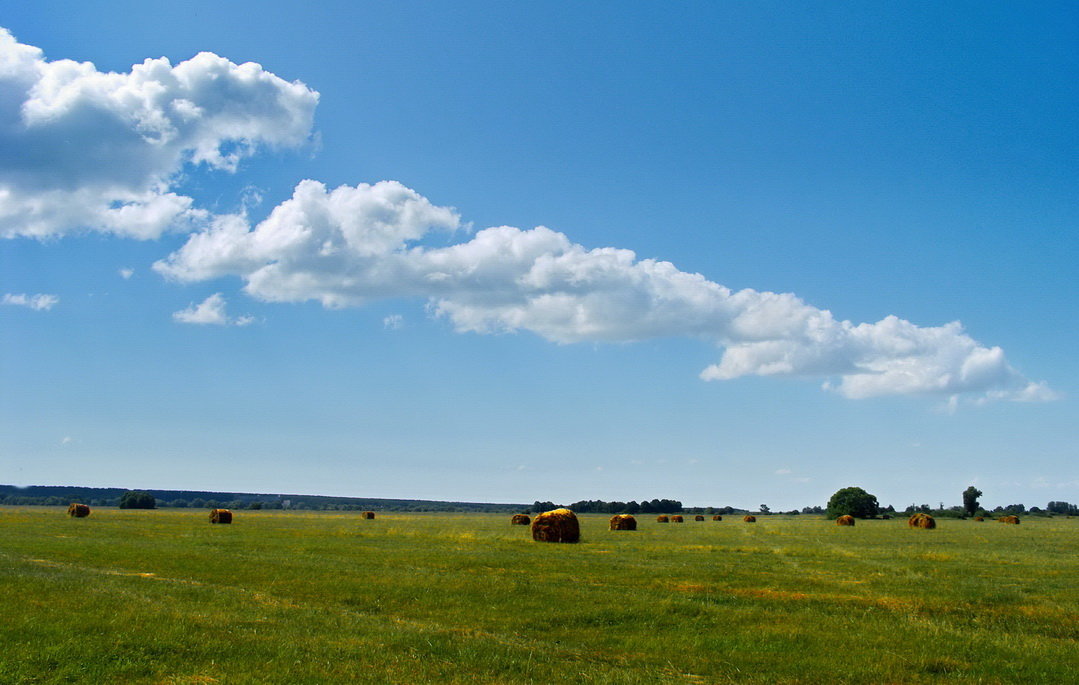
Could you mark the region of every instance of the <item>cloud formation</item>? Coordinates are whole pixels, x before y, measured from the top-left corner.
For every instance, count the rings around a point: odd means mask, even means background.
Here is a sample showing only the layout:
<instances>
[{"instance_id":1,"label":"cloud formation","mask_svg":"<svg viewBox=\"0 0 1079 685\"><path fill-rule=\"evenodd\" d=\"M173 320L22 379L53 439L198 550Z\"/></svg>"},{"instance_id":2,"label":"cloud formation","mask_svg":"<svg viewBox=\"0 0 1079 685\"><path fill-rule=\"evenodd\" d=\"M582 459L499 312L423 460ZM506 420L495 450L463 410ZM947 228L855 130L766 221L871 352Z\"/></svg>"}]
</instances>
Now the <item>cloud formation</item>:
<instances>
[{"instance_id":1,"label":"cloud formation","mask_svg":"<svg viewBox=\"0 0 1079 685\"><path fill-rule=\"evenodd\" d=\"M959 322L925 328L891 315L875 323L851 324L790 294L730 289L662 261L640 259L630 250L611 248L588 249L543 226L527 230L505 226L483 229L466 241L436 248L423 243L432 231L456 231L462 224L453 208L436 206L413 190L393 181L328 189L319 182L305 180L265 220L253 226L241 215L222 216L153 268L171 279L190 282L239 275L251 297L274 302L317 301L330 308L357 306L380 298L425 297L435 315L448 319L459 332L500 333L527 330L559 344L588 341L625 342L661 337L689 336L707 340L723 349L720 361L700 372L704 380L727 380L750 375L826 378L825 387L850 398L923 394L1031 401L1053 398L1046 384L1030 382L1008 364L1000 347L985 347L965 334Z\"/></svg>"},{"instance_id":2,"label":"cloud formation","mask_svg":"<svg viewBox=\"0 0 1079 685\"><path fill-rule=\"evenodd\" d=\"M54 306L59 303L59 297L51 294L36 294L32 295L22 294L4 294L0 300L0 304L26 307L38 311L45 311L49 310Z\"/></svg>"},{"instance_id":3,"label":"cloud formation","mask_svg":"<svg viewBox=\"0 0 1079 685\"><path fill-rule=\"evenodd\" d=\"M193 303L187 308L173 313L172 318L179 323L205 325L236 326L245 326L254 322L254 317L246 316L233 318L228 316L226 312L227 303L222 293L215 293L197 305Z\"/></svg>"},{"instance_id":4,"label":"cloud formation","mask_svg":"<svg viewBox=\"0 0 1079 685\"><path fill-rule=\"evenodd\" d=\"M42 238L78 231L96 231L140 239L154 239L169 230L191 230L209 219L207 211L196 208L191 198L174 192L178 174L187 163L232 172L241 160L259 148L297 146L310 135L318 93L299 82L287 82L254 63L236 64L206 51L173 66L167 58L148 59L126 73L100 72L92 63L67 60L46 61L40 48L19 43L6 29L0 28L0 237L28 236Z\"/></svg>"}]
</instances>

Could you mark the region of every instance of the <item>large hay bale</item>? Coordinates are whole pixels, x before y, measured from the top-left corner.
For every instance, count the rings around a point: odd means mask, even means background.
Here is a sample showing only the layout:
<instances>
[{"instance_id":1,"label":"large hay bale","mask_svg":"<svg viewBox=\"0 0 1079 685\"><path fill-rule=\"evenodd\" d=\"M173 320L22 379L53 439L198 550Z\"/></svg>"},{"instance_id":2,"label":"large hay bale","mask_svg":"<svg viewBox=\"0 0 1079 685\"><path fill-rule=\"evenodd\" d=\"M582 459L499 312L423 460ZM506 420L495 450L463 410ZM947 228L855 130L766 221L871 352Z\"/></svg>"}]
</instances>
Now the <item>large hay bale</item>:
<instances>
[{"instance_id":1,"label":"large hay bale","mask_svg":"<svg viewBox=\"0 0 1079 685\"><path fill-rule=\"evenodd\" d=\"M89 516L91 512L89 505L78 503L71 503L68 508L68 515L72 517L81 518Z\"/></svg>"},{"instance_id":2,"label":"large hay bale","mask_svg":"<svg viewBox=\"0 0 1079 685\"><path fill-rule=\"evenodd\" d=\"M670 518L666 515L658 515L656 519L657 523L668 523Z\"/></svg>"},{"instance_id":3,"label":"large hay bale","mask_svg":"<svg viewBox=\"0 0 1079 685\"><path fill-rule=\"evenodd\" d=\"M619 514L612 516L609 522L610 530L628 530L635 531L637 528L637 522L634 516L627 514Z\"/></svg>"},{"instance_id":4,"label":"large hay bale","mask_svg":"<svg viewBox=\"0 0 1079 685\"><path fill-rule=\"evenodd\" d=\"M563 508L537 514L531 524L532 537L535 541L573 543L579 542L580 536L579 525L576 515L571 510Z\"/></svg>"},{"instance_id":5,"label":"large hay bale","mask_svg":"<svg viewBox=\"0 0 1079 685\"><path fill-rule=\"evenodd\" d=\"M713 521L721 521L723 520L723 516L721 515L713 515L712 518Z\"/></svg>"},{"instance_id":6,"label":"large hay bale","mask_svg":"<svg viewBox=\"0 0 1079 685\"><path fill-rule=\"evenodd\" d=\"M523 514L514 514L511 519L511 525L530 525L531 521L530 516Z\"/></svg>"},{"instance_id":7,"label":"large hay bale","mask_svg":"<svg viewBox=\"0 0 1079 685\"><path fill-rule=\"evenodd\" d=\"M1018 517L1014 515L1006 515L999 518L998 519L999 522L1009 524L1020 524L1020 521Z\"/></svg>"},{"instance_id":8,"label":"large hay bale","mask_svg":"<svg viewBox=\"0 0 1079 685\"><path fill-rule=\"evenodd\" d=\"M365 511L361 513L361 518L366 519L374 519L376 514L372 511Z\"/></svg>"},{"instance_id":9,"label":"large hay bale","mask_svg":"<svg viewBox=\"0 0 1079 685\"><path fill-rule=\"evenodd\" d=\"M742 518L744 522L751 523L756 522L756 517L752 515L746 515Z\"/></svg>"},{"instance_id":10,"label":"large hay bale","mask_svg":"<svg viewBox=\"0 0 1079 685\"><path fill-rule=\"evenodd\" d=\"M695 515L694 520L697 521L704 521L705 519L706 518L702 515Z\"/></svg>"},{"instance_id":11,"label":"large hay bale","mask_svg":"<svg viewBox=\"0 0 1079 685\"><path fill-rule=\"evenodd\" d=\"M213 509L210 513L210 522L213 524L231 524L232 520L232 512L227 509Z\"/></svg>"},{"instance_id":12,"label":"large hay bale","mask_svg":"<svg viewBox=\"0 0 1079 685\"><path fill-rule=\"evenodd\" d=\"M853 516L849 515L841 515L836 520L836 525L841 526L855 526L855 520Z\"/></svg>"},{"instance_id":13,"label":"large hay bale","mask_svg":"<svg viewBox=\"0 0 1079 685\"><path fill-rule=\"evenodd\" d=\"M671 515L670 517L670 521L673 522L677 522L679 523L684 522L683 516L679 515Z\"/></svg>"},{"instance_id":14,"label":"large hay bale","mask_svg":"<svg viewBox=\"0 0 1079 685\"><path fill-rule=\"evenodd\" d=\"M909 518L908 523L909 527L928 529L933 529L937 526L935 520L931 515L920 512L914 514Z\"/></svg>"},{"instance_id":15,"label":"large hay bale","mask_svg":"<svg viewBox=\"0 0 1079 685\"><path fill-rule=\"evenodd\" d=\"M977 522L982 522L984 521L984 517L980 516L976 516L973 520Z\"/></svg>"}]
</instances>

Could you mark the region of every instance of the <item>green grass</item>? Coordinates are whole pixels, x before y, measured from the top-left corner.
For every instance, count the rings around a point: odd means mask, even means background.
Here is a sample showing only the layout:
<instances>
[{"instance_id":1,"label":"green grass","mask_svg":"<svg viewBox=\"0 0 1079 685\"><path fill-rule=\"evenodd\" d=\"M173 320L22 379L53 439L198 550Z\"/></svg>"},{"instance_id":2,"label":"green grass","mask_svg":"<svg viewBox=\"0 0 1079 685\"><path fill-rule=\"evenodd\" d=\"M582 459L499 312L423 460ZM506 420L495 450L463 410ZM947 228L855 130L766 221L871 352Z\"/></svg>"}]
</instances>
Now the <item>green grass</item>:
<instances>
[{"instance_id":1,"label":"green grass","mask_svg":"<svg viewBox=\"0 0 1079 685\"><path fill-rule=\"evenodd\" d=\"M0 507L0 683L417 683L421 682L756 683L1079 682L1079 520L1026 518L1020 526L943 519L933 531L909 530L904 520L864 521L845 529L815 517L760 517L755 525L735 520L659 524L642 515L636 532L606 531L606 517L582 516L582 544L534 544L523 526L510 527L508 515L381 515L368 522L352 514L239 511L232 526L211 526L206 512L190 510L127 511L97 508L88 519L69 519L61 509Z\"/></svg>"}]
</instances>

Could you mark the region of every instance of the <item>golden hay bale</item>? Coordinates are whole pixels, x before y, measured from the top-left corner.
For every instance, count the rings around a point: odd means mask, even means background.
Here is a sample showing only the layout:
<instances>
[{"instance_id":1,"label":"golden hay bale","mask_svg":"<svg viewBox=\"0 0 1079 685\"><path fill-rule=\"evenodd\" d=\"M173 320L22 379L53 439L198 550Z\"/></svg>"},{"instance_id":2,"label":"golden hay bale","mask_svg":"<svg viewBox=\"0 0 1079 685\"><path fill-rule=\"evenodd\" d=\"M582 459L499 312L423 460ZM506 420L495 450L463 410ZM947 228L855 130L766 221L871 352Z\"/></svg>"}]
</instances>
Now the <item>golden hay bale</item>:
<instances>
[{"instance_id":1,"label":"golden hay bale","mask_svg":"<svg viewBox=\"0 0 1079 685\"><path fill-rule=\"evenodd\" d=\"M635 531L637 528L637 522L634 516L626 514L619 514L612 516L609 522L610 530L626 530Z\"/></svg>"},{"instance_id":2,"label":"golden hay bale","mask_svg":"<svg viewBox=\"0 0 1079 685\"><path fill-rule=\"evenodd\" d=\"M579 525L576 515L571 510L563 508L537 514L531 524L532 539L536 541L552 542L575 543L579 541L580 537Z\"/></svg>"},{"instance_id":3,"label":"golden hay bale","mask_svg":"<svg viewBox=\"0 0 1079 685\"><path fill-rule=\"evenodd\" d=\"M365 511L361 513L361 518L366 519L374 519L376 514L372 511Z\"/></svg>"},{"instance_id":4,"label":"golden hay bale","mask_svg":"<svg viewBox=\"0 0 1079 685\"><path fill-rule=\"evenodd\" d=\"M210 522L213 524L231 524L233 516L231 511L227 509L213 509L210 513Z\"/></svg>"},{"instance_id":5,"label":"golden hay bale","mask_svg":"<svg viewBox=\"0 0 1079 685\"><path fill-rule=\"evenodd\" d=\"M742 518L744 522L751 523L756 522L756 517L752 515L746 515Z\"/></svg>"},{"instance_id":6,"label":"golden hay bale","mask_svg":"<svg viewBox=\"0 0 1079 685\"><path fill-rule=\"evenodd\" d=\"M855 526L855 520L853 516L849 515L841 515L836 520L836 525L841 526Z\"/></svg>"},{"instance_id":7,"label":"golden hay bale","mask_svg":"<svg viewBox=\"0 0 1079 685\"><path fill-rule=\"evenodd\" d=\"M684 522L683 516L679 515L671 515L670 517L670 521L673 522L677 522L679 523Z\"/></svg>"},{"instance_id":8,"label":"golden hay bale","mask_svg":"<svg viewBox=\"0 0 1079 685\"><path fill-rule=\"evenodd\" d=\"M722 521L723 519L722 515L713 515L712 518L713 521Z\"/></svg>"},{"instance_id":9,"label":"golden hay bale","mask_svg":"<svg viewBox=\"0 0 1079 685\"><path fill-rule=\"evenodd\" d=\"M980 516L976 516L973 520L977 522L982 522L984 521L984 517Z\"/></svg>"},{"instance_id":10,"label":"golden hay bale","mask_svg":"<svg viewBox=\"0 0 1079 685\"><path fill-rule=\"evenodd\" d=\"M937 526L935 520L932 516L924 513L920 512L912 515L908 521L908 526L916 528L933 529Z\"/></svg>"},{"instance_id":11,"label":"golden hay bale","mask_svg":"<svg viewBox=\"0 0 1079 685\"><path fill-rule=\"evenodd\" d=\"M705 519L706 518L702 515L695 515L694 520L697 521L704 521Z\"/></svg>"},{"instance_id":12,"label":"golden hay bale","mask_svg":"<svg viewBox=\"0 0 1079 685\"><path fill-rule=\"evenodd\" d=\"M660 515L655 519L659 523L668 523L670 518L666 515Z\"/></svg>"},{"instance_id":13,"label":"golden hay bale","mask_svg":"<svg viewBox=\"0 0 1079 685\"><path fill-rule=\"evenodd\" d=\"M79 503L71 503L68 508L68 516L80 518L89 516L91 512L90 507L87 505Z\"/></svg>"},{"instance_id":14,"label":"golden hay bale","mask_svg":"<svg viewBox=\"0 0 1079 685\"><path fill-rule=\"evenodd\" d=\"M1007 515L999 518L998 519L999 522L1009 524L1014 524L1019 525L1020 521L1018 517L1014 515Z\"/></svg>"},{"instance_id":15,"label":"golden hay bale","mask_svg":"<svg viewBox=\"0 0 1079 685\"><path fill-rule=\"evenodd\" d=\"M514 514L511 519L511 525L530 525L531 521L530 516L523 514Z\"/></svg>"}]
</instances>

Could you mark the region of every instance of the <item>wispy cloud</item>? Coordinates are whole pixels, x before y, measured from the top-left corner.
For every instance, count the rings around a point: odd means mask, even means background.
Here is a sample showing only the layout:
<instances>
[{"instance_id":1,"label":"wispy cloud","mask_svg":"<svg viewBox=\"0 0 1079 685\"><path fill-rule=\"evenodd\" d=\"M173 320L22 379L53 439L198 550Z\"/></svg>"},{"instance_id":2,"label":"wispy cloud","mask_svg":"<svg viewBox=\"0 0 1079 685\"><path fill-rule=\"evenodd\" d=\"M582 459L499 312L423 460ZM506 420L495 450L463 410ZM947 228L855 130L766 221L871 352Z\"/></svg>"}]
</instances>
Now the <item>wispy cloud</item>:
<instances>
[{"instance_id":1,"label":"wispy cloud","mask_svg":"<svg viewBox=\"0 0 1079 685\"><path fill-rule=\"evenodd\" d=\"M394 314L385 317L383 320L383 325L385 329L394 331L399 330L404 327L404 319L402 315Z\"/></svg>"},{"instance_id":2,"label":"wispy cloud","mask_svg":"<svg viewBox=\"0 0 1079 685\"><path fill-rule=\"evenodd\" d=\"M255 322L254 317L244 316L233 318L228 316L226 312L227 303L222 293L216 293L206 298L203 302L196 304L192 303L188 308L173 313L173 320L182 323L203 325L236 326L245 326Z\"/></svg>"},{"instance_id":3,"label":"wispy cloud","mask_svg":"<svg viewBox=\"0 0 1079 685\"><path fill-rule=\"evenodd\" d=\"M26 307L38 311L47 311L59 303L59 297L51 294L36 294L32 295L22 294L4 294L0 300L0 304L6 305Z\"/></svg>"},{"instance_id":4,"label":"wispy cloud","mask_svg":"<svg viewBox=\"0 0 1079 685\"><path fill-rule=\"evenodd\" d=\"M122 268L118 270L119 275L124 279L129 280L134 274L134 270L130 268Z\"/></svg>"}]
</instances>

